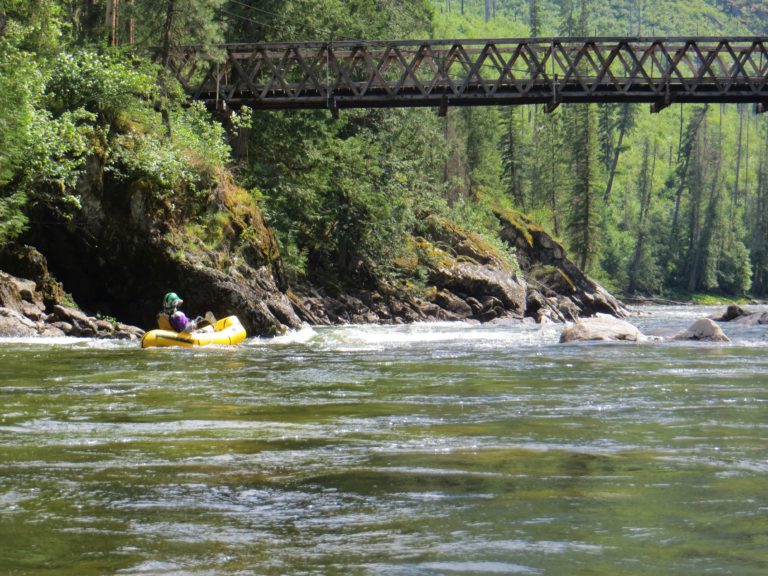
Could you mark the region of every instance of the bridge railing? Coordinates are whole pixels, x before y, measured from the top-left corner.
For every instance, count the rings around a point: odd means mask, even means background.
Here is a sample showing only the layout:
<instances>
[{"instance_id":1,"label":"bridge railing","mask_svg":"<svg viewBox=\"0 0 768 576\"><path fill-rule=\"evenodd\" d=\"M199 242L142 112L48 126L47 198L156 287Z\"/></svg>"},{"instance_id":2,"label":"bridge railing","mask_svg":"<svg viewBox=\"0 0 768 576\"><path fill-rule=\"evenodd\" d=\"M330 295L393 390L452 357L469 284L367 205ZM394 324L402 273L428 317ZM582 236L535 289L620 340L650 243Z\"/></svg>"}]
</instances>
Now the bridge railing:
<instances>
[{"instance_id":1,"label":"bridge railing","mask_svg":"<svg viewBox=\"0 0 768 576\"><path fill-rule=\"evenodd\" d=\"M752 102L762 106L768 104L768 38L756 37L723 38L701 37L697 38L553 38L379 42L323 42L235 44L220 47L218 58L206 55L197 47L179 47L171 56L169 65L190 95L214 106L237 106L245 104L255 108L314 108L423 106L543 103L549 110L564 102L651 102L656 110L675 102Z\"/></svg>"}]
</instances>

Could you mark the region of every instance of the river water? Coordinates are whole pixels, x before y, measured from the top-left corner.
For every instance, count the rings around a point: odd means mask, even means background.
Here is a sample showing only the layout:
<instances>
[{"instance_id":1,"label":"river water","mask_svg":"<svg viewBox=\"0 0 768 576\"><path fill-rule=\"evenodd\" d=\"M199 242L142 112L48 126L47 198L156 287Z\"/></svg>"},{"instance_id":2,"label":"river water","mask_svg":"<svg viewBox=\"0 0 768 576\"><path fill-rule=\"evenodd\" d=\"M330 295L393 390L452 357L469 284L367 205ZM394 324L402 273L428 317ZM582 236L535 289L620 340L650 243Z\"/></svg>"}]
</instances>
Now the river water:
<instances>
[{"instance_id":1,"label":"river water","mask_svg":"<svg viewBox=\"0 0 768 576\"><path fill-rule=\"evenodd\" d=\"M305 330L272 340L250 339L237 348L140 350L135 344L73 339L0 341L0 574L69 575L454 575L463 574L606 575L768 575L768 327L723 326L732 344L558 344L560 326L429 324L393 327L353 326ZM713 308L647 308L633 321L645 331L683 329Z\"/></svg>"}]
</instances>

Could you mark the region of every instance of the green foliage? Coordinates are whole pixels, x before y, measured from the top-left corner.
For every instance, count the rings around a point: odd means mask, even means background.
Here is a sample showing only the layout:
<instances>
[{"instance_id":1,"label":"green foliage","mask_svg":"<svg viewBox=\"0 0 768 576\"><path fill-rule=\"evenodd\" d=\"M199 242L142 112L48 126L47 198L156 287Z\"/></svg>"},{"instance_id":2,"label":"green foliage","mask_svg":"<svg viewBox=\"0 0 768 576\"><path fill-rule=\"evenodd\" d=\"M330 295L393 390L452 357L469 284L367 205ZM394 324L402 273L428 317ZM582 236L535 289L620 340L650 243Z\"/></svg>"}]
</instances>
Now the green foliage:
<instances>
[{"instance_id":1,"label":"green foliage","mask_svg":"<svg viewBox=\"0 0 768 576\"><path fill-rule=\"evenodd\" d=\"M265 197L267 217L276 229L281 243L289 258L288 268L298 277L308 273L352 279L367 275L374 264L382 275L392 268L405 247L407 235L417 226L417 211L434 209L438 204L426 197L438 186L430 169L439 167L430 148L418 145L421 138L430 138L429 129L415 121L416 117L400 111L350 113L334 124L313 114L292 114L289 121L294 127L287 133L270 122L271 118L255 115L256 129L261 141L274 156L264 164L257 162L251 176L259 181L259 188ZM410 148L420 155L409 160L402 150Z\"/></svg>"},{"instance_id":2,"label":"green foliage","mask_svg":"<svg viewBox=\"0 0 768 576\"><path fill-rule=\"evenodd\" d=\"M188 186L193 188L197 178L192 166L186 161L178 148L152 135L130 134L116 139L107 169L119 180L126 182L146 179L152 183L153 187L160 196L167 196Z\"/></svg>"},{"instance_id":3,"label":"green foliage","mask_svg":"<svg viewBox=\"0 0 768 576\"><path fill-rule=\"evenodd\" d=\"M4 245L9 241L15 239L26 228L27 220L22 211L26 198L25 194L21 192L15 192L9 196L0 198L0 247Z\"/></svg>"},{"instance_id":4,"label":"green foliage","mask_svg":"<svg viewBox=\"0 0 768 576\"><path fill-rule=\"evenodd\" d=\"M205 47L221 44L224 40L224 20L227 15L223 12L224 0L135 0L128 8L128 15L133 16L136 27L135 36L138 45L148 47L163 47L167 40L170 47L181 45L201 45Z\"/></svg>"},{"instance_id":5,"label":"green foliage","mask_svg":"<svg viewBox=\"0 0 768 576\"><path fill-rule=\"evenodd\" d=\"M752 284L752 268L749 251L743 243L738 240L726 245L722 254L717 271L717 275L716 284L719 290L727 294L744 295L748 293Z\"/></svg>"},{"instance_id":6,"label":"green foliage","mask_svg":"<svg viewBox=\"0 0 768 576\"><path fill-rule=\"evenodd\" d=\"M55 113L82 108L97 115L105 122L115 124L121 115L140 115L146 107L158 94L156 67L147 62L140 60L133 62L119 54L99 53L85 50L72 53L61 54L57 59L46 88L46 106Z\"/></svg>"},{"instance_id":7,"label":"green foliage","mask_svg":"<svg viewBox=\"0 0 768 576\"><path fill-rule=\"evenodd\" d=\"M174 116L172 128L173 141L178 145L185 148L188 154L194 155L193 162L205 164L212 168L216 166L224 166L230 159L230 148L226 143L226 136L225 131L221 123L213 119L202 102L194 102L188 107L182 109Z\"/></svg>"},{"instance_id":8,"label":"green foliage","mask_svg":"<svg viewBox=\"0 0 768 576\"><path fill-rule=\"evenodd\" d=\"M491 190L497 190L501 189L500 174L501 156L498 145L501 135L499 128L499 112L498 108L476 107L468 107L460 110L465 119L467 160L469 169L470 191L476 194L480 192Z\"/></svg>"},{"instance_id":9,"label":"green foliage","mask_svg":"<svg viewBox=\"0 0 768 576\"><path fill-rule=\"evenodd\" d=\"M55 182L64 187L74 187L86 157L92 150L92 141L97 132L94 127L95 115L80 109L72 112L68 111L55 118L46 110L40 110L35 114L29 127L30 142L27 149L28 155L25 171L32 182Z\"/></svg>"},{"instance_id":10,"label":"green foliage","mask_svg":"<svg viewBox=\"0 0 768 576\"><path fill-rule=\"evenodd\" d=\"M2 34L2 40L10 40L19 50L37 55L41 58L48 58L57 52L61 37L61 21L63 10L61 3L54 0L0 0L0 12L4 17L6 27Z\"/></svg>"},{"instance_id":11,"label":"green foliage","mask_svg":"<svg viewBox=\"0 0 768 576\"><path fill-rule=\"evenodd\" d=\"M9 20L7 31L0 39L0 89L6 100L0 108L0 146L4 152L0 156L0 210L2 217L0 228L0 245L14 238L24 229L26 218L23 211L27 198L38 198L44 195L61 200L66 210L77 209L80 203L70 190L77 180L87 156L92 150L92 140L96 132L93 126L94 116L79 108L56 115L41 107L44 88L48 79L46 60L21 48L37 48L47 51L54 45L44 41L39 34L53 26L51 13L56 12L50 4L44 2L38 7L41 13L15 12L19 20Z\"/></svg>"},{"instance_id":12,"label":"green foliage","mask_svg":"<svg viewBox=\"0 0 768 576\"><path fill-rule=\"evenodd\" d=\"M431 29L433 8L430 0L267 0L255 8L236 1L228 2L223 13L228 16L228 41L279 40L322 40L416 38L431 37Z\"/></svg>"},{"instance_id":13,"label":"green foliage","mask_svg":"<svg viewBox=\"0 0 768 576\"><path fill-rule=\"evenodd\" d=\"M527 205L526 192L523 185L524 177L524 145L520 114L522 109L515 107L509 107L505 112L502 122L503 131L500 140L501 156L503 179L508 195L519 209L526 211Z\"/></svg>"},{"instance_id":14,"label":"green foliage","mask_svg":"<svg viewBox=\"0 0 768 576\"><path fill-rule=\"evenodd\" d=\"M599 180L597 169L597 150L595 118L592 105L581 105L575 108L570 115L570 139L568 143L572 153L571 203L567 221L567 230L571 247L581 268L586 270L598 252L598 238L600 214L598 208L598 196L597 187Z\"/></svg>"},{"instance_id":15,"label":"green foliage","mask_svg":"<svg viewBox=\"0 0 768 576\"><path fill-rule=\"evenodd\" d=\"M35 114L35 107L39 94L39 87L44 80L42 71L21 47L24 42L24 34L21 27L11 20L4 34L0 36L0 91L4 102L0 109L0 181L0 188L12 180L16 172L24 163L28 138L28 128Z\"/></svg>"}]
</instances>

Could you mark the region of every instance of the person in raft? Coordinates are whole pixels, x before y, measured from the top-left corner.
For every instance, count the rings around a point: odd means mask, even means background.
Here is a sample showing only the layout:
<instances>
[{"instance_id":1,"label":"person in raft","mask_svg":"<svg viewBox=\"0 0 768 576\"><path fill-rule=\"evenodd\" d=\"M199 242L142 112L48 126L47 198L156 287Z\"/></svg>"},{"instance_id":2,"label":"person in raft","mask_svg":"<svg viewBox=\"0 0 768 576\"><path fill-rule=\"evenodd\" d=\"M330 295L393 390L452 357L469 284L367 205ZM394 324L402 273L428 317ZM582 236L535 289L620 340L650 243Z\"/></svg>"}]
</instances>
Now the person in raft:
<instances>
[{"instance_id":1,"label":"person in raft","mask_svg":"<svg viewBox=\"0 0 768 576\"><path fill-rule=\"evenodd\" d=\"M205 319L199 316L194 319L187 318L186 314L177 308L184 302L175 292L169 292L164 296L163 303L163 310L158 316L158 324L161 329L171 329L177 332L185 332L190 333L196 331L201 324L206 323Z\"/></svg>"}]
</instances>

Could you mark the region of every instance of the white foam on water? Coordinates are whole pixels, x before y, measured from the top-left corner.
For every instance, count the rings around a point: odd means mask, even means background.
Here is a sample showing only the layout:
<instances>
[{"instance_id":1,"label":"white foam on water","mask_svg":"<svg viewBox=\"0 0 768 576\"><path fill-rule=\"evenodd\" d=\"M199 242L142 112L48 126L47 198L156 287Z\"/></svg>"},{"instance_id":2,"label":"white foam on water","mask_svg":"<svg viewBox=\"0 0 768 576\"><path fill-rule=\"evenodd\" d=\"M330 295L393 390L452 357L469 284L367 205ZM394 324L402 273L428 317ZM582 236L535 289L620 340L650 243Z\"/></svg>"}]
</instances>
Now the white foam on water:
<instances>
[{"instance_id":1,"label":"white foam on water","mask_svg":"<svg viewBox=\"0 0 768 576\"><path fill-rule=\"evenodd\" d=\"M536 345L557 343L562 327L553 325L540 326L514 322L503 322L491 324L483 324L463 322L436 322L402 325L352 325L312 328L308 327L269 339L260 338L249 341L249 345L260 346L305 345L316 346L320 348L343 351L395 349L404 348L422 344L451 343L457 342L468 343L475 346L495 348L510 345Z\"/></svg>"}]
</instances>

